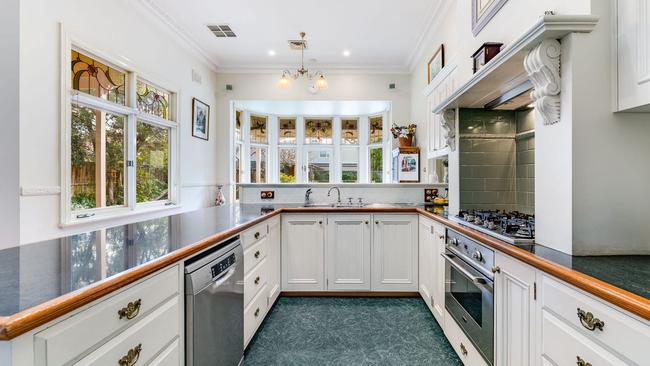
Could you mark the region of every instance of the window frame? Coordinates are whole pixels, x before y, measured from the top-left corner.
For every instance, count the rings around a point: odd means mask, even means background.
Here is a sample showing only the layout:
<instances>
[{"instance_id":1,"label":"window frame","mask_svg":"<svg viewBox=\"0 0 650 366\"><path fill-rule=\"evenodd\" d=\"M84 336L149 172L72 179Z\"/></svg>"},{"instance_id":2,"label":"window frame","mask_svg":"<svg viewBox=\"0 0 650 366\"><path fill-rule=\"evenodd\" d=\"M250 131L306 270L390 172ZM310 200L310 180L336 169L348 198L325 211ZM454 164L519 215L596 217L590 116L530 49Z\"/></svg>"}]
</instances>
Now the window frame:
<instances>
[{"instance_id":1,"label":"window frame","mask_svg":"<svg viewBox=\"0 0 650 366\"><path fill-rule=\"evenodd\" d=\"M251 183L248 166L242 167L243 172L240 184L278 185L305 184L370 184L370 175L369 156L371 148L382 147L382 183L371 184L385 184L391 182L390 174L391 160L391 140L389 132L391 113L390 108L380 112L371 114L343 115L274 114L248 110L236 101L231 101L230 145L233 156L237 142L235 138L235 121L236 111L240 110L242 114L242 130L247 132L249 115L262 116L267 117L268 139L268 145L267 164L267 183ZM306 150L326 148L331 152L330 183L309 183L306 162ZM332 144L305 144L305 119L328 119L332 121ZM291 148L296 150L296 183L280 183L280 172L279 151L284 148ZM358 149L357 183L343 183L342 178L342 149ZM296 119L296 144L279 144L279 120L284 119ZM358 144L341 144L342 124L343 119L357 119ZM369 145L370 117L382 116L382 142ZM250 157L250 147L260 144L251 144L249 134L243 134L242 157ZM235 197L234 163L231 163L230 177L233 188L230 191L231 197ZM249 159L242 158L242 164L249 164Z\"/></svg>"},{"instance_id":2,"label":"window frame","mask_svg":"<svg viewBox=\"0 0 650 366\"><path fill-rule=\"evenodd\" d=\"M122 59L89 46L79 39L72 37L61 27L60 102L60 153L61 157L60 218L60 226L64 227L154 211L174 209L180 207L180 192L179 179L180 165L179 152L180 130L178 120L179 113L178 103L180 96L180 91L168 82L152 81L163 79L150 76L128 63L115 61ZM71 133L72 109L73 104L125 116L125 184L124 191L125 201L123 206L101 207L73 211L71 202L72 198ZM168 196L167 200L136 203L136 129L138 120L160 127L169 128ZM74 49L126 74L126 105L122 105L78 91L72 88L71 53ZM138 110L137 104L136 87L137 79L170 92L169 118L165 119Z\"/></svg>"}]
</instances>

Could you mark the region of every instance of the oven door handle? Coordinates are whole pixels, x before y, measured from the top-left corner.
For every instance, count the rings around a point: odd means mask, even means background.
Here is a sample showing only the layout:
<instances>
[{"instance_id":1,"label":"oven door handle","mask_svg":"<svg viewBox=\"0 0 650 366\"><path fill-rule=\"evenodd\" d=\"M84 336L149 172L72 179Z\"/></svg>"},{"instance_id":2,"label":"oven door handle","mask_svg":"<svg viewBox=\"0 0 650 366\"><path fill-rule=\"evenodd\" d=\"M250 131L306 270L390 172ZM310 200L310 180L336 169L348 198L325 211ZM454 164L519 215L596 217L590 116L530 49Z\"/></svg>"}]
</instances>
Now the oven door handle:
<instances>
[{"instance_id":1,"label":"oven door handle","mask_svg":"<svg viewBox=\"0 0 650 366\"><path fill-rule=\"evenodd\" d=\"M479 276L472 274L469 270L465 268L460 264L455 261L453 256L446 253L441 253L441 256L452 266L473 282L478 285L484 286L488 285L488 281L483 276Z\"/></svg>"}]
</instances>

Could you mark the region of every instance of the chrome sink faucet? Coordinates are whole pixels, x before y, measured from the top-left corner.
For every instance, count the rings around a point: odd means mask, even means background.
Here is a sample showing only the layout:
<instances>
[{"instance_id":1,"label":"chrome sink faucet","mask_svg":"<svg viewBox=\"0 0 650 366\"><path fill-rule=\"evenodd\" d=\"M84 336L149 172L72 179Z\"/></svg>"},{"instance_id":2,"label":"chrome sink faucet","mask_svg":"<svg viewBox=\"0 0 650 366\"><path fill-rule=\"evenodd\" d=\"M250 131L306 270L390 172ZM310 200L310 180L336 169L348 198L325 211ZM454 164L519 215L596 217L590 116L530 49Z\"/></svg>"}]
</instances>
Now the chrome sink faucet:
<instances>
[{"instance_id":1,"label":"chrome sink faucet","mask_svg":"<svg viewBox=\"0 0 650 366\"><path fill-rule=\"evenodd\" d=\"M305 205L311 204L310 203L310 196L312 192L312 189L310 188L306 190L304 198L305 202L304 200Z\"/></svg>"},{"instance_id":2,"label":"chrome sink faucet","mask_svg":"<svg viewBox=\"0 0 650 366\"><path fill-rule=\"evenodd\" d=\"M340 205L341 205L341 193L339 188L335 186L332 186L328 191L328 192L327 196L330 197L331 195L332 190L336 189L335 190L337 191L337 204Z\"/></svg>"}]
</instances>

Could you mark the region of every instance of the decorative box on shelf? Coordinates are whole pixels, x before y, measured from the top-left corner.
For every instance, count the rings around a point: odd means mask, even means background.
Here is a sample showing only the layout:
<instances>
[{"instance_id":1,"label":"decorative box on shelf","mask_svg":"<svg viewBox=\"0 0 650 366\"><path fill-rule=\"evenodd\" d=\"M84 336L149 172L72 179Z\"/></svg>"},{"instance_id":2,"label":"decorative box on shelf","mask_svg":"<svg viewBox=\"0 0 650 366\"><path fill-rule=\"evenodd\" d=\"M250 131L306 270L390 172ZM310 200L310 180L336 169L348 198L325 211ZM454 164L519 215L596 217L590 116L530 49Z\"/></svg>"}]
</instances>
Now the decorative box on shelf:
<instances>
[{"instance_id":1,"label":"decorative box on shelf","mask_svg":"<svg viewBox=\"0 0 650 366\"><path fill-rule=\"evenodd\" d=\"M492 42L486 42L471 56L473 60L473 73L475 73L493 58L499 53L501 49L502 43Z\"/></svg>"},{"instance_id":2,"label":"decorative box on shelf","mask_svg":"<svg viewBox=\"0 0 650 366\"><path fill-rule=\"evenodd\" d=\"M398 183L407 182L411 183L420 181L419 153L420 151L419 147L400 147L394 149L392 153L393 161L392 178L394 182Z\"/></svg>"}]
</instances>

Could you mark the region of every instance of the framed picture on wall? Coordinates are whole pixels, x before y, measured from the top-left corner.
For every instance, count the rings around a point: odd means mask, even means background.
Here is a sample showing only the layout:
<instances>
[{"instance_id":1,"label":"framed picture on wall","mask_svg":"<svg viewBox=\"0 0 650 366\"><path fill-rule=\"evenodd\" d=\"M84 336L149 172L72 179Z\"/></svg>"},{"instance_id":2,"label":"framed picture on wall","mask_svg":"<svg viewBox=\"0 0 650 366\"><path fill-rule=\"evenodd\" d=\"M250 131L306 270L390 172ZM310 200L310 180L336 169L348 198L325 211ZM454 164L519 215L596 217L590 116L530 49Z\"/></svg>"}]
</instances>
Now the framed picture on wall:
<instances>
[{"instance_id":1,"label":"framed picture on wall","mask_svg":"<svg viewBox=\"0 0 650 366\"><path fill-rule=\"evenodd\" d=\"M196 98L193 98L192 103L192 136L206 140L208 140L209 136L209 124L210 106Z\"/></svg>"},{"instance_id":2,"label":"framed picture on wall","mask_svg":"<svg viewBox=\"0 0 650 366\"><path fill-rule=\"evenodd\" d=\"M427 84L429 84L441 70L444 66L444 46L445 45L441 44L429 61L427 65Z\"/></svg>"},{"instance_id":3,"label":"framed picture on wall","mask_svg":"<svg viewBox=\"0 0 650 366\"><path fill-rule=\"evenodd\" d=\"M471 21L473 35L476 36L490 21L494 17L507 1L508 0L472 0L471 16L472 22Z\"/></svg>"},{"instance_id":4,"label":"framed picture on wall","mask_svg":"<svg viewBox=\"0 0 650 366\"><path fill-rule=\"evenodd\" d=\"M414 151L400 149L397 161L398 182L420 182L419 167L419 151L417 148L412 150Z\"/></svg>"}]
</instances>

